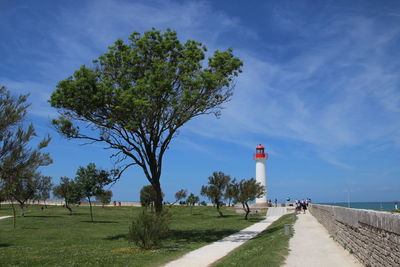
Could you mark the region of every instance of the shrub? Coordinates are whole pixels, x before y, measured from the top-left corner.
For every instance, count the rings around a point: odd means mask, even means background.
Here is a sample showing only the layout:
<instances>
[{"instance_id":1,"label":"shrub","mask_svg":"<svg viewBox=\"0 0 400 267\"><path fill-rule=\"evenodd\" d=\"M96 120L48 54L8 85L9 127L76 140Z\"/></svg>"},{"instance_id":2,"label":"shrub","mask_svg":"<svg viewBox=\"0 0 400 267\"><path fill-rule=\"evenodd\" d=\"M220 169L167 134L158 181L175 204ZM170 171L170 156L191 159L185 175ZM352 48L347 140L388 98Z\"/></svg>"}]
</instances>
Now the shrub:
<instances>
[{"instance_id":1,"label":"shrub","mask_svg":"<svg viewBox=\"0 0 400 267\"><path fill-rule=\"evenodd\" d=\"M134 219L130 228L129 229L128 240L135 243L139 247L145 249L149 249L159 245L160 241L167 236L169 229L171 215L165 211L159 214L148 212L144 210L138 217Z\"/></svg>"}]
</instances>

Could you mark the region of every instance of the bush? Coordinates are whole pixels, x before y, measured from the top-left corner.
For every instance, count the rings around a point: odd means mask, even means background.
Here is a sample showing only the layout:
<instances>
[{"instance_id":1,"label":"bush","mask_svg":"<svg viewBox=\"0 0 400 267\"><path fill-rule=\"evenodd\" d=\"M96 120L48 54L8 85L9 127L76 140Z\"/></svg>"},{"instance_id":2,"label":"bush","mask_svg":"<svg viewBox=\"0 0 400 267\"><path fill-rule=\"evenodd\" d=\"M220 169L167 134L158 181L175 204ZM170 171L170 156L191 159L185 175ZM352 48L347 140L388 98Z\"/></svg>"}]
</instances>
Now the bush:
<instances>
[{"instance_id":1,"label":"bush","mask_svg":"<svg viewBox=\"0 0 400 267\"><path fill-rule=\"evenodd\" d=\"M171 215L165 211L160 214L152 213L144 210L137 218L133 220L131 227L129 229L128 240L135 243L139 247L145 249L149 249L159 245L160 241L168 234L170 222Z\"/></svg>"}]
</instances>

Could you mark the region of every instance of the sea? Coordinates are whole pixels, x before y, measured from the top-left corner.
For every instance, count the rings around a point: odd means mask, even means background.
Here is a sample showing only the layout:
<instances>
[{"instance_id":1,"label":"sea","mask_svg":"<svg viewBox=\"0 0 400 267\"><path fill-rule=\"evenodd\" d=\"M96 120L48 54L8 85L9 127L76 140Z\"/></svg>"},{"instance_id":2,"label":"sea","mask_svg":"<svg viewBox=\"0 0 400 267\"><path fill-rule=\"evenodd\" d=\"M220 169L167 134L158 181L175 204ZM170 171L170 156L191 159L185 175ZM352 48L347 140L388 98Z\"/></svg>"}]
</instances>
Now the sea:
<instances>
[{"instance_id":1,"label":"sea","mask_svg":"<svg viewBox=\"0 0 400 267\"><path fill-rule=\"evenodd\" d=\"M377 210L390 211L395 209L395 202L349 202L351 203L345 202L336 202L334 203L320 203L318 204L331 205L345 207L355 208L356 209L360 209ZM397 208L400 209L400 200L397 205Z\"/></svg>"}]
</instances>

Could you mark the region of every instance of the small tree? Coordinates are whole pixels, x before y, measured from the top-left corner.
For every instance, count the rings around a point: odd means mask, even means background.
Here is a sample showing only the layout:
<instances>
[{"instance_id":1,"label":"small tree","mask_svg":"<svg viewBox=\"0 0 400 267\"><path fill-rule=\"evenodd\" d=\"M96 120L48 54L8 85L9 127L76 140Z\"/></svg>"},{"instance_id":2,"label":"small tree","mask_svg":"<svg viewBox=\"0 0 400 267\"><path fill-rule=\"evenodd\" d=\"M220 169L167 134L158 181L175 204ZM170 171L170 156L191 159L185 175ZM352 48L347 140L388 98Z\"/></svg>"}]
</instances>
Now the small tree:
<instances>
[{"instance_id":1,"label":"small tree","mask_svg":"<svg viewBox=\"0 0 400 267\"><path fill-rule=\"evenodd\" d=\"M175 197L176 201L175 202L171 204L171 206L178 202L179 201L185 198L186 198L187 194L187 190L183 189L179 190L179 191L175 193Z\"/></svg>"},{"instance_id":2,"label":"small tree","mask_svg":"<svg viewBox=\"0 0 400 267\"><path fill-rule=\"evenodd\" d=\"M160 180L164 156L173 138L177 136L179 128L195 117L207 114L221 115L222 105L231 99L235 77L241 72L242 61L233 55L232 48L225 51L216 51L208 57L207 63L203 62L207 49L202 43L191 40L181 43L175 32L168 29L163 33L154 29L143 34L135 32L130 36L128 44L119 39L102 55L96 60L93 69L83 65L69 77L59 82L50 99L51 106L57 108L61 116L53 122L58 131L68 138L82 139L105 144L107 148L115 149L115 156L120 156L121 161L128 159L122 170L137 164L143 171L156 193L155 208L157 213L162 212L163 200ZM81 130L78 125L90 126L91 131Z\"/></svg>"},{"instance_id":3,"label":"small tree","mask_svg":"<svg viewBox=\"0 0 400 267\"><path fill-rule=\"evenodd\" d=\"M165 211L158 214L150 213L144 210L138 217L133 220L132 224L129 228L129 232L127 236L128 240L135 243L138 246L144 249L149 249L159 245L160 241L168 234L171 218L170 214Z\"/></svg>"},{"instance_id":4,"label":"small tree","mask_svg":"<svg viewBox=\"0 0 400 267\"><path fill-rule=\"evenodd\" d=\"M61 177L61 183L53 188L53 193L57 198L64 199L65 203L64 207L69 210L71 216L72 214L72 209L70 205L78 203L81 198L80 192L78 187L76 183L71 179L67 177Z\"/></svg>"},{"instance_id":5,"label":"small tree","mask_svg":"<svg viewBox=\"0 0 400 267\"><path fill-rule=\"evenodd\" d=\"M233 178L232 182L227 185L224 197L226 198L224 199L228 199L228 206L232 205L231 204L232 199L237 195L237 187L235 186L236 182L235 178L234 180Z\"/></svg>"},{"instance_id":6,"label":"small tree","mask_svg":"<svg viewBox=\"0 0 400 267\"><path fill-rule=\"evenodd\" d=\"M146 207L151 206L151 210L153 206L156 199L156 193L154 189L151 185L146 185L148 186L143 186L140 192L140 200L142 207Z\"/></svg>"},{"instance_id":7,"label":"small tree","mask_svg":"<svg viewBox=\"0 0 400 267\"><path fill-rule=\"evenodd\" d=\"M208 197L212 203L216 204L217 211L222 218L223 215L221 211L220 212L220 207L222 203L222 199L224 198L224 193L228 184L229 184L230 180L231 179L229 175L226 175L222 172L214 172L213 175L208 178L208 186L202 186L201 191L201 195Z\"/></svg>"},{"instance_id":8,"label":"small tree","mask_svg":"<svg viewBox=\"0 0 400 267\"><path fill-rule=\"evenodd\" d=\"M103 192L103 187L111 183L114 180L110 177L113 175L109 172L104 170L96 169L96 165L94 163L90 163L85 167L79 167L79 168L76 174L75 181L77 185L80 190L82 196L86 197L89 203L90 209L91 220L93 223L93 216L91 198Z\"/></svg>"},{"instance_id":9,"label":"small tree","mask_svg":"<svg viewBox=\"0 0 400 267\"><path fill-rule=\"evenodd\" d=\"M192 215L193 206L197 203L198 203L200 199L199 198L199 197L195 195L192 192L188 197L186 201L188 204L189 205L191 206L191 213Z\"/></svg>"},{"instance_id":10,"label":"small tree","mask_svg":"<svg viewBox=\"0 0 400 267\"><path fill-rule=\"evenodd\" d=\"M38 169L39 167L49 165L52 161L48 153L41 152L50 143L51 137L44 138L35 149L29 145L32 140L36 135L35 130L32 124L25 128L23 122L29 106L26 102L28 95L22 95L18 97L13 96L2 86L0 86L0 187L4 194L7 200L11 202L14 217L13 224L15 229L16 221L16 213L14 203L16 201L20 204L22 216L24 214L23 209L25 204L28 199L32 200L35 199L36 188L38 180L42 177Z\"/></svg>"},{"instance_id":11,"label":"small tree","mask_svg":"<svg viewBox=\"0 0 400 267\"><path fill-rule=\"evenodd\" d=\"M50 193L53 187L53 184L51 180L51 177L47 176L43 176L38 182L37 195L38 200L42 200L43 201L46 208L47 208L46 201L46 200L50 198Z\"/></svg>"},{"instance_id":12,"label":"small tree","mask_svg":"<svg viewBox=\"0 0 400 267\"><path fill-rule=\"evenodd\" d=\"M102 191L96 195L96 200L100 201L102 204L103 209L104 207L104 205L109 204L111 201L111 197L112 199L113 194L111 190L105 190L103 191Z\"/></svg>"},{"instance_id":13,"label":"small tree","mask_svg":"<svg viewBox=\"0 0 400 267\"><path fill-rule=\"evenodd\" d=\"M236 191L235 202L240 202L242 205L245 212L245 218L247 221L248 217L249 212L250 214L250 209L248 205L248 201L253 201L257 198L262 197L265 193L265 187L260 184L262 183L258 183L255 178L252 178L248 180L241 180L238 184L234 185L237 189Z\"/></svg>"},{"instance_id":14,"label":"small tree","mask_svg":"<svg viewBox=\"0 0 400 267\"><path fill-rule=\"evenodd\" d=\"M25 177L21 177L13 181L12 188L10 191L14 200L17 201L20 207L21 217L24 217L25 206L29 200L34 200L38 198L37 193L39 181L40 177L32 177L32 174L29 174Z\"/></svg>"}]
</instances>

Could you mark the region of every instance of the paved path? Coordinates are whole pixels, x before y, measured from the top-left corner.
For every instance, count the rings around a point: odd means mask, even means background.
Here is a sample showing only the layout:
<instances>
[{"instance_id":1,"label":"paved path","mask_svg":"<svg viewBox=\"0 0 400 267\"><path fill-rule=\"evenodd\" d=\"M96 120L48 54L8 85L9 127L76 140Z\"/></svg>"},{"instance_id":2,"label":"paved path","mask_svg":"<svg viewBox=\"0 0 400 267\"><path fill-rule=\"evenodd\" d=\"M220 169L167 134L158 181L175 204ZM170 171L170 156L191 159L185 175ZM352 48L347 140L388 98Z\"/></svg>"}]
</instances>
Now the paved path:
<instances>
[{"instance_id":1,"label":"paved path","mask_svg":"<svg viewBox=\"0 0 400 267\"><path fill-rule=\"evenodd\" d=\"M0 220L3 219L9 218L13 216L0 216Z\"/></svg>"},{"instance_id":2,"label":"paved path","mask_svg":"<svg viewBox=\"0 0 400 267\"><path fill-rule=\"evenodd\" d=\"M188 253L182 257L165 265L165 267L204 267L208 266L221 258L225 256L230 252L244 243L250 239L254 237L264 230L272 223L278 219L286 213L286 208L279 207L275 208L269 208L268 213L266 219L258 223L256 223L236 233L218 241L200 248Z\"/></svg>"},{"instance_id":3,"label":"paved path","mask_svg":"<svg viewBox=\"0 0 400 267\"><path fill-rule=\"evenodd\" d=\"M289 242L289 255L286 261L285 267L335 267L339 266L342 267L363 266L355 259L356 258L338 244L332 239L327 231L308 211L306 214L299 214L296 222L294 226L294 235Z\"/></svg>"}]
</instances>

